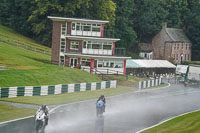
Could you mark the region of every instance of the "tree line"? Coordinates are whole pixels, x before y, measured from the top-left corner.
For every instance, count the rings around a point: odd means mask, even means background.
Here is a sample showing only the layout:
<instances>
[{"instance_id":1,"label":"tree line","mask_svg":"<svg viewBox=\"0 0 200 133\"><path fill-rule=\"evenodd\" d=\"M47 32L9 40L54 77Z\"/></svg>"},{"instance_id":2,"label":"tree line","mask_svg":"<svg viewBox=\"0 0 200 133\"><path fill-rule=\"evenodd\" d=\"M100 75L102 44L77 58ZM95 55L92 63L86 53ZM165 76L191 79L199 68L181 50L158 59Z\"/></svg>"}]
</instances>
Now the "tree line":
<instances>
[{"instance_id":1,"label":"tree line","mask_svg":"<svg viewBox=\"0 0 200 133\"><path fill-rule=\"evenodd\" d=\"M52 22L46 16L70 17L79 18L98 19L103 20L108 20L111 22L105 27L115 31L115 37L121 39L116 46L123 47L127 49L129 55L137 55L139 50L138 45L139 42L145 42L150 43L153 36L158 33L161 29L163 22L168 22L168 27L177 28L184 28L187 35L192 42L192 60L200 60L200 0L0 0L0 24L10 27L23 34L47 46L51 47Z\"/></svg>"}]
</instances>

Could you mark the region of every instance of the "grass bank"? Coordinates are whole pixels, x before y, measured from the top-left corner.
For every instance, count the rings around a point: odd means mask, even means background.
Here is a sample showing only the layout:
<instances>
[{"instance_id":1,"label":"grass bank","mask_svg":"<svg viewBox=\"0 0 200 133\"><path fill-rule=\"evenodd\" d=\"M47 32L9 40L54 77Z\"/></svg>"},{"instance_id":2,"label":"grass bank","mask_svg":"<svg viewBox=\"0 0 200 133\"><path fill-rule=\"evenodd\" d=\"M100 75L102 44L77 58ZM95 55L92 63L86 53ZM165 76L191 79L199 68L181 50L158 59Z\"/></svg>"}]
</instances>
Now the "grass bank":
<instances>
[{"instance_id":1,"label":"grass bank","mask_svg":"<svg viewBox=\"0 0 200 133\"><path fill-rule=\"evenodd\" d=\"M200 111L192 113L186 115L175 118L158 126L143 132L141 133L199 133L200 121L199 122L200 118Z\"/></svg>"},{"instance_id":2,"label":"grass bank","mask_svg":"<svg viewBox=\"0 0 200 133\"><path fill-rule=\"evenodd\" d=\"M0 42L0 66L5 66L4 69L9 69L7 70L0 71L0 87L24 86L29 86L48 85L63 84L74 83L87 82L91 82L102 81L99 77L84 71L67 67L63 67L55 65L50 64L50 57L22 49L11 46L4 43Z\"/></svg>"},{"instance_id":3,"label":"grass bank","mask_svg":"<svg viewBox=\"0 0 200 133\"><path fill-rule=\"evenodd\" d=\"M51 53L51 48L45 46L40 44L33 40L18 33L12 29L2 25L0 25L0 38L8 40L17 42L22 43L27 46L32 46L32 47L41 49L50 51Z\"/></svg>"},{"instance_id":4,"label":"grass bank","mask_svg":"<svg viewBox=\"0 0 200 133\"><path fill-rule=\"evenodd\" d=\"M0 104L0 122L8 121L10 120L17 119L19 118L28 116L33 115L35 114L36 110L31 109L19 108L12 106L4 104Z\"/></svg>"}]
</instances>

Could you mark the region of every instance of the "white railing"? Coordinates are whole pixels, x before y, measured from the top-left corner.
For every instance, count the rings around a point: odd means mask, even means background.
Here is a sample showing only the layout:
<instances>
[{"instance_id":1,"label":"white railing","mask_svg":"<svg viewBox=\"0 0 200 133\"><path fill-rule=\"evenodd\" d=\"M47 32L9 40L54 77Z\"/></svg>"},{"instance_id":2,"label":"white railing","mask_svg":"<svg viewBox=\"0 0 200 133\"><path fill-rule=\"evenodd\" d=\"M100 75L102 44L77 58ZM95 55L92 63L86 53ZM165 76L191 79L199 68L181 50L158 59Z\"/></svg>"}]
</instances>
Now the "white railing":
<instances>
[{"instance_id":1,"label":"white railing","mask_svg":"<svg viewBox=\"0 0 200 133\"><path fill-rule=\"evenodd\" d=\"M84 49L83 47L82 53L84 54L88 54L101 55L112 55L112 50L108 50L98 49Z\"/></svg>"},{"instance_id":2,"label":"white railing","mask_svg":"<svg viewBox=\"0 0 200 133\"><path fill-rule=\"evenodd\" d=\"M80 31L72 30L72 35L86 36L94 36L101 37L101 32L87 31Z\"/></svg>"}]
</instances>

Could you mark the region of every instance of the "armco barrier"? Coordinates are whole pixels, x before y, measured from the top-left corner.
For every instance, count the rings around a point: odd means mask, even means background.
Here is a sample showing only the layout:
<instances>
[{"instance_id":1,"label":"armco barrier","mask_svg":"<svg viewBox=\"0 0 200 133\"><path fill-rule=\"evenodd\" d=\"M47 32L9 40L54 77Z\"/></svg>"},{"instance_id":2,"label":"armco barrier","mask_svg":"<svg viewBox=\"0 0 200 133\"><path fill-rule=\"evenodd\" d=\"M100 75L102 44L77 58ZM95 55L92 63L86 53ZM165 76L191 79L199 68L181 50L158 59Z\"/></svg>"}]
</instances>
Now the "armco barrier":
<instances>
[{"instance_id":1,"label":"armco barrier","mask_svg":"<svg viewBox=\"0 0 200 133\"><path fill-rule=\"evenodd\" d=\"M140 81L139 84L139 89L146 88L154 86L157 86L161 84L162 82L162 78L155 78L157 79L152 79L145 81Z\"/></svg>"},{"instance_id":2,"label":"armco barrier","mask_svg":"<svg viewBox=\"0 0 200 133\"><path fill-rule=\"evenodd\" d=\"M117 82L116 80L112 80L110 81L106 81L89 83L85 83L69 84L64 84L45 86L34 86L16 87L6 87L0 88L0 98L10 98L22 96L36 96L45 95L56 94L67 93L85 91L90 91L102 89L109 88L116 88L117 86Z\"/></svg>"}]
</instances>

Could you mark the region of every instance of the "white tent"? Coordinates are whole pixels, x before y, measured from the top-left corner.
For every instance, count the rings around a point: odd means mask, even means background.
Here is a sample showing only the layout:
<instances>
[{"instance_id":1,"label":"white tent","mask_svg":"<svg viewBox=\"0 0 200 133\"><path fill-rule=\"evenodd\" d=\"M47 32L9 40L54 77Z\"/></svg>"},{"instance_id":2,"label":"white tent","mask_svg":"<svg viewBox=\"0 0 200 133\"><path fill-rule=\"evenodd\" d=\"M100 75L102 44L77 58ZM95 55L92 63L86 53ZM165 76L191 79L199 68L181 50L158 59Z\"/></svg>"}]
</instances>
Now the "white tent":
<instances>
[{"instance_id":1,"label":"white tent","mask_svg":"<svg viewBox=\"0 0 200 133\"><path fill-rule=\"evenodd\" d=\"M177 67L168 61L166 60L140 60L134 59L136 60L130 60L140 66L142 68L175 68Z\"/></svg>"}]
</instances>

